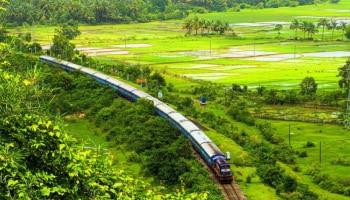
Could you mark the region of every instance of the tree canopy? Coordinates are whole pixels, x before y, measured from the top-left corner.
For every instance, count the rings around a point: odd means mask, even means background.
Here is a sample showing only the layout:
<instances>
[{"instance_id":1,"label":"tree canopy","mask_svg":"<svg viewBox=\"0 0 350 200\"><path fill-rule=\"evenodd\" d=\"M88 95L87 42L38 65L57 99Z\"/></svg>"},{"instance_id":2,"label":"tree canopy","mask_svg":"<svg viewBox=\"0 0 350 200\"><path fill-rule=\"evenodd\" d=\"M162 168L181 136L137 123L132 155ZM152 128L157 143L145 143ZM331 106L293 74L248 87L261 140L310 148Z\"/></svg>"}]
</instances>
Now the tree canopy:
<instances>
[{"instance_id":1,"label":"tree canopy","mask_svg":"<svg viewBox=\"0 0 350 200\"><path fill-rule=\"evenodd\" d=\"M21 25L25 22L31 24L36 24L56 25L71 20L81 23L91 24L108 23L118 23L147 22L156 20L181 19L186 17L192 13L202 13L216 11L221 12L229 9L238 10L247 7L255 7L259 8L268 7L295 6L300 5L313 4L314 0L285 0L281 1L273 0L251 0L247 1L239 0L184 0L83 0L79 1L71 0L10 0L8 5L3 0L0 8L4 11L0 17L10 25L15 26ZM1 7L7 8L5 10Z\"/></svg>"}]
</instances>

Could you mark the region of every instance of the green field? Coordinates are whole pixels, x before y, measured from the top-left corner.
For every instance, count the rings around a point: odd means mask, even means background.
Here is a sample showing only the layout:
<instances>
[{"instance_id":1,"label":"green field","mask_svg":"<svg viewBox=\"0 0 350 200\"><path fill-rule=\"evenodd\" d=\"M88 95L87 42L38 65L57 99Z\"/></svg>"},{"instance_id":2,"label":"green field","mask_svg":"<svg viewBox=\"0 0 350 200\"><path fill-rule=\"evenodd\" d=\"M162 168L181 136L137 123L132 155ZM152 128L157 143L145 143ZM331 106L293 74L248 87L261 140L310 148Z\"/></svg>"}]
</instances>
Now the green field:
<instances>
[{"instance_id":1,"label":"green field","mask_svg":"<svg viewBox=\"0 0 350 200\"><path fill-rule=\"evenodd\" d=\"M337 69L344 64L350 53L339 57L339 52L349 51L349 41L343 39L341 30L334 30L333 41L330 30L325 29L324 38L321 42L322 28L314 36L314 41L298 41L288 40L295 36L295 31L289 28L289 23L294 19L311 21L317 23L318 18L325 17L329 19L348 20L349 14L345 8L349 6L348 2L342 2L334 5L324 4L291 8L266 9L256 10L245 9L237 12L198 14L198 18L228 20L237 36L233 38L229 32L225 36L211 35L210 37L198 35L185 36L185 32L182 28L182 21L165 21L140 24L88 26L81 26L82 35L72 41L80 48L97 48L107 50L114 53L102 53L97 50L92 50L88 54L92 56L96 56L100 59L113 59L133 63L139 63L156 68L165 68L174 73L197 79L213 80L219 83L229 85L233 83L254 87L258 85L288 89L297 87L303 78L307 76L313 76L321 89L333 89L338 87ZM54 27L35 27L35 39L42 44L49 45L54 32ZM277 23L284 24L280 36L273 29ZM303 33L299 29L297 37L304 38ZM259 22L266 22L264 26L253 24ZM245 26L239 25L243 23L253 23ZM315 52L324 53L315 55L309 54ZM115 53L126 50L126 54ZM16 31L34 31L30 29Z\"/></svg>"},{"instance_id":2,"label":"green field","mask_svg":"<svg viewBox=\"0 0 350 200\"><path fill-rule=\"evenodd\" d=\"M275 23L262 26L243 26L236 23L279 22L291 22L294 18L315 22L321 17L326 17L330 19L350 19L349 13L346 9L350 7L350 1L341 1L336 5L324 4L291 8L253 10L247 9L239 12L211 13L197 15L201 18L226 20L233 25L234 37L229 33L223 36L213 35L197 35L185 36L185 30L182 30L182 21L166 21L141 24L86 26L80 26L82 34L73 41L78 48L93 48L106 49L112 52L128 51L126 54L103 53L92 50L89 55L94 56L102 62L109 62L115 60L131 63L138 63L166 71L167 83L173 83L177 89L185 89L191 85L199 84L180 77L187 77L212 81L226 85L236 84L247 85L249 89L258 86L281 89L296 89L304 77L313 76L318 84L318 92L323 92L338 89L338 68L343 66L349 55L339 56L340 52L350 52L349 40L343 39L341 31L335 31L332 39L330 30L325 30L323 41L321 27L318 33L314 35L314 41L290 40L295 34L295 30L290 30L288 24L283 25L280 36L274 31ZM318 185L313 184L309 177L303 173L313 165L320 163L319 154L319 146L321 142L321 160L322 172L326 173L335 178L348 179L349 166L342 166L330 164L332 160L342 157L348 158L350 154L349 139L349 131L338 125L333 125L280 121L272 121L276 129L276 133L284 138L288 142L288 129L291 124L291 144L294 150L307 151L308 157L296 159L302 172L295 172L291 170L291 166L282 165L301 182L309 184L311 189L321 195L321 199L349 199L342 196L330 193L320 189ZM250 184L245 184L245 177L254 172L254 168L236 167L235 172L240 171L243 176L236 176L243 181L239 184L250 199L277 199L274 190L262 184L256 176ZM208 135L224 152L230 151L236 158L247 154L233 141L214 131L209 131ZM35 39L43 45L50 45L55 27L35 27L35 29L19 29L11 31L35 31ZM231 122L241 130L245 130L253 135L258 133L257 129ZM302 148L308 141L313 142L316 146L312 148ZM298 30L298 37L303 38L303 33ZM92 140L99 144L98 140L91 135Z\"/></svg>"}]
</instances>

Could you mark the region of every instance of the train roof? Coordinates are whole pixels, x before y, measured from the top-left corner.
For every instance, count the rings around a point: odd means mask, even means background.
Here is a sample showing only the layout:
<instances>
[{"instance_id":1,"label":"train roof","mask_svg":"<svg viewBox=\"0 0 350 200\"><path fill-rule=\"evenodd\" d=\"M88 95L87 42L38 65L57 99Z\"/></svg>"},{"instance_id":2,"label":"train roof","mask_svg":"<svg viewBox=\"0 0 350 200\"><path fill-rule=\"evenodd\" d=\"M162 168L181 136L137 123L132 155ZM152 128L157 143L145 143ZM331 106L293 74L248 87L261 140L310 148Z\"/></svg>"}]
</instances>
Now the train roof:
<instances>
[{"instance_id":1,"label":"train roof","mask_svg":"<svg viewBox=\"0 0 350 200\"><path fill-rule=\"evenodd\" d=\"M175 121L180 124L185 121L188 121L188 119L181 114L179 113L175 110L173 111L175 112L168 115Z\"/></svg>"},{"instance_id":2,"label":"train roof","mask_svg":"<svg viewBox=\"0 0 350 200\"><path fill-rule=\"evenodd\" d=\"M135 90L137 89L127 84L122 82L122 83L118 85L119 87L129 92L133 92L131 91Z\"/></svg>"},{"instance_id":3,"label":"train roof","mask_svg":"<svg viewBox=\"0 0 350 200\"><path fill-rule=\"evenodd\" d=\"M177 111L176 111L172 108L164 103L160 101L158 102L160 103L155 106L161 111L166 114L175 113L177 113Z\"/></svg>"},{"instance_id":4,"label":"train roof","mask_svg":"<svg viewBox=\"0 0 350 200\"><path fill-rule=\"evenodd\" d=\"M110 77L102 73L98 72L97 72L93 74L95 75L94 76L103 80L105 80L109 78Z\"/></svg>"},{"instance_id":5,"label":"train roof","mask_svg":"<svg viewBox=\"0 0 350 200\"><path fill-rule=\"evenodd\" d=\"M211 159L213 159L213 157L219 155L224 156L220 149L212 142L208 142L210 143L202 143L201 146L202 148Z\"/></svg>"},{"instance_id":6,"label":"train roof","mask_svg":"<svg viewBox=\"0 0 350 200\"><path fill-rule=\"evenodd\" d=\"M163 104L165 104L156 98L148 94L148 96L143 98L153 101L154 105L155 106Z\"/></svg>"},{"instance_id":7,"label":"train roof","mask_svg":"<svg viewBox=\"0 0 350 200\"><path fill-rule=\"evenodd\" d=\"M220 165L228 165L227 161L225 160L227 159L225 159L221 157L222 158L218 157L220 158L216 159L216 162Z\"/></svg>"},{"instance_id":8,"label":"train roof","mask_svg":"<svg viewBox=\"0 0 350 200\"><path fill-rule=\"evenodd\" d=\"M200 130L192 121L186 120L188 121L184 121L180 123L183 128L189 133L193 132L194 131L200 131Z\"/></svg>"},{"instance_id":9,"label":"train roof","mask_svg":"<svg viewBox=\"0 0 350 200\"><path fill-rule=\"evenodd\" d=\"M71 68L76 69L74 70L78 70L82 68L82 66L72 63L67 63L69 64L65 64Z\"/></svg>"},{"instance_id":10,"label":"train roof","mask_svg":"<svg viewBox=\"0 0 350 200\"><path fill-rule=\"evenodd\" d=\"M40 59L50 60L51 61L55 61L56 59L56 58L49 56L43 55L39 57L41 58Z\"/></svg>"},{"instance_id":11,"label":"train roof","mask_svg":"<svg viewBox=\"0 0 350 200\"><path fill-rule=\"evenodd\" d=\"M132 92L134 94L140 98L145 98L149 96L148 94L140 90L137 89Z\"/></svg>"},{"instance_id":12,"label":"train roof","mask_svg":"<svg viewBox=\"0 0 350 200\"><path fill-rule=\"evenodd\" d=\"M190 134L193 139L199 144L212 142L208 136L204 133L201 131L192 131L194 132L190 132L192 133Z\"/></svg>"},{"instance_id":13,"label":"train roof","mask_svg":"<svg viewBox=\"0 0 350 200\"><path fill-rule=\"evenodd\" d=\"M115 85L116 86L117 86L123 83L124 82L122 82L118 80L113 78L108 78L110 79L105 80L111 84Z\"/></svg>"},{"instance_id":14,"label":"train roof","mask_svg":"<svg viewBox=\"0 0 350 200\"><path fill-rule=\"evenodd\" d=\"M79 70L87 74L92 75L95 73L96 73L96 71L92 69L83 67L84 68L82 68Z\"/></svg>"}]
</instances>

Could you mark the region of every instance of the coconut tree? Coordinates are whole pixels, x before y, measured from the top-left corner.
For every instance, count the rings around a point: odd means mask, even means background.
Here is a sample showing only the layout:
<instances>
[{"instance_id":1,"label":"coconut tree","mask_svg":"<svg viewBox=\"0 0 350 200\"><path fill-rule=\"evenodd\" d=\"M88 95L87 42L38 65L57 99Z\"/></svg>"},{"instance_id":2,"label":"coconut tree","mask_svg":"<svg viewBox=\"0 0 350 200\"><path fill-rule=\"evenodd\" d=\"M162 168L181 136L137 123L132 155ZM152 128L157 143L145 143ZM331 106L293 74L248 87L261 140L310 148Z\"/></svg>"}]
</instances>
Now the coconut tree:
<instances>
[{"instance_id":1,"label":"coconut tree","mask_svg":"<svg viewBox=\"0 0 350 200\"><path fill-rule=\"evenodd\" d=\"M186 19L184 23L182 25L182 29L186 29L186 33L188 34L192 34L191 33L193 29L193 20L191 18L187 18L189 19Z\"/></svg>"},{"instance_id":2,"label":"coconut tree","mask_svg":"<svg viewBox=\"0 0 350 200\"><path fill-rule=\"evenodd\" d=\"M278 33L278 39L281 33L279 32L282 30L283 26L280 24L276 24L275 28L273 29L276 30Z\"/></svg>"},{"instance_id":3,"label":"coconut tree","mask_svg":"<svg viewBox=\"0 0 350 200\"><path fill-rule=\"evenodd\" d=\"M309 27L309 22L305 21L303 21L300 25L300 27L299 27L302 31L304 34L303 40L304 38L305 40L305 35L307 31L308 25Z\"/></svg>"},{"instance_id":4,"label":"coconut tree","mask_svg":"<svg viewBox=\"0 0 350 200\"><path fill-rule=\"evenodd\" d=\"M329 20L326 18L321 18L318 20L317 27L323 26L322 27L322 39L323 41L324 34L324 30L327 25Z\"/></svg>"},{"instance_id":5,"label":"coconut tree","mask_svg":"<svg viewBox=\"0 0 350 200\"><path fill-rule=\"evenodd\" d=\"M295 30L295 39L297 39L297 32L300 27L301 24L300 23L298 20L299 19L294 19L290 25L290 29Z\"/></svg>"},{"instance_id":6,"label":"coconut tree","mask_svg":"<svg viewBox=\"0 0 350 200\"><path fill-rule=\"evenodd\" d=\"M205 27L206 21L204 18L200 18L202 19L199 19L199 27L201 31L201 36L203 33L203 31Z\"/></svg>"},{"instance_id":7,"label":"coconut tree","mask_svg":"<svg viewBox=\"0 0 350 200\"><path fill-rule=\"evenodd\" d=\"M200 21L198 17L199 16L195 16L193 19L193 28L195 31L197 36L198 33L198 29L200 29Z\"/></svg>"},{"instance_id":8,"label":"coconut tree","mask_svg":"<svg viewBox=\"0 0 350 200\"><path fill-rule=\"evenodd\" d=\"M327 28L328 30L332 30L332 34L331 39L332 41L333 39L334 30L337 28L337 24L335 20L332 20L327 23Z\"/></svg>"},{"instance_id":9,"label":"coconut tree","mask_svg":"<svg viewBox=\"0 0 350 200\"><path fill-rule=\"evenodd\" d=\"M212 30L214 22L213 20L206 20L205 27L206 28L208 32L206 33L209 35L211 30Z\"/></svg>"},{"instance_id":10,"label":"coconut tree","mask_svg":"<svg viewBox=\"0 0 350 200\"><path fill-rule=\"evenodd\" d=\"M306 30L308 33L308 37L312 39L314 34L318 32L318 30L315 24L311 22L310 23L309 22Z\"/></svg>"},{"instance_id":11,"label":"coconut tree","mask_svg":"<svg viewBox=\"0 0 350 200\"><path fill-rule=\"evenodd\" d=\"M343 31L342 32L342 41L343 39L343 38L345 31L347 27L347 23L344 21L340 21L340 22L337 27L336 29L339 30Z\"/></svg>"}]
</instances>

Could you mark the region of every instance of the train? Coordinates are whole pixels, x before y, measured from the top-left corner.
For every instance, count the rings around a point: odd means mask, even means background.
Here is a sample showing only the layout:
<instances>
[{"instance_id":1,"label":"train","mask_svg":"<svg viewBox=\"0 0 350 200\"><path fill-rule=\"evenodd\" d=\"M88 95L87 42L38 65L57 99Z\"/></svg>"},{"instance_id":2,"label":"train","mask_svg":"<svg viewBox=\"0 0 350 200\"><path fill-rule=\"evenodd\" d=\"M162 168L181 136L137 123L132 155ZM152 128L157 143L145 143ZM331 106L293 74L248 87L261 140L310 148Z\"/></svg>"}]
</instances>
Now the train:
<instances>
[{"instance_id":1,"label":"train","mask_svg":"<svg viewBox=\"0 0 350 200\"><path fill-rule=\"evenodd\" d=\"M153 102L157 114L166 119L175 127L179 129L191 142L193 146L207 164L214 172L218 179L222 183L231 183L233 179L231 168L224 155L214 142L190 120L163 102L145 92L123 82L100 72L66 61L49 56L43 55L39 57L41 62L48 63L61 68L66 71L78 70L88 76L90 76L97 80L100 84L106 85L116 90L119 95L134 102L141 98L147 99Z\"/></svg>"}]
</instances>

